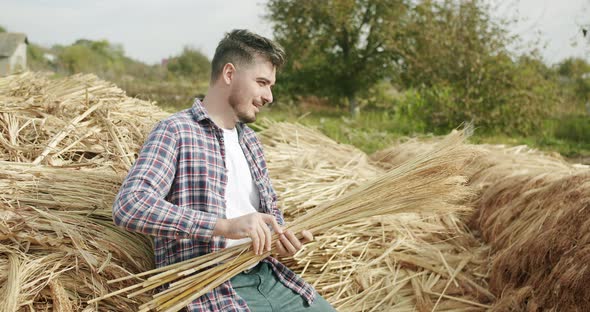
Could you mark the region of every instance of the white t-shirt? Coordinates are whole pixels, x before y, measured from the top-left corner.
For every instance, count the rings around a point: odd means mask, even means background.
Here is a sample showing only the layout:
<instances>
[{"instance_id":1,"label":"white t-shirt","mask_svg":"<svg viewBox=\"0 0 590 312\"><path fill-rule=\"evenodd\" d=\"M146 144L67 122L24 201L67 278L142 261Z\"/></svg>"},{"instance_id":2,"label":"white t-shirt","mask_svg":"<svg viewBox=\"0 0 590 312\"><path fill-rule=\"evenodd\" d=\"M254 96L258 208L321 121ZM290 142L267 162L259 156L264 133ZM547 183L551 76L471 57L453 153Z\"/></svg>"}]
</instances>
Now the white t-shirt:
<instances>
[{"instance_id":1,"label":"white t-shirt","mask_svg":"<svg viewBox=\"0 0 590 312\"><path fill-rule=\"evenodd\" d=\"M260 203L259 193L252 177L248 163L239 143L237 130L235 127L231 130L223 129L224 134L225 160L227 171L227 185L225 194L226 204L226 218L230 219L238 217L258 211ZM234 246L251 240L250 238L238 239L240 240L227 239L227 247Z\"/></svg>"}]
</instances>

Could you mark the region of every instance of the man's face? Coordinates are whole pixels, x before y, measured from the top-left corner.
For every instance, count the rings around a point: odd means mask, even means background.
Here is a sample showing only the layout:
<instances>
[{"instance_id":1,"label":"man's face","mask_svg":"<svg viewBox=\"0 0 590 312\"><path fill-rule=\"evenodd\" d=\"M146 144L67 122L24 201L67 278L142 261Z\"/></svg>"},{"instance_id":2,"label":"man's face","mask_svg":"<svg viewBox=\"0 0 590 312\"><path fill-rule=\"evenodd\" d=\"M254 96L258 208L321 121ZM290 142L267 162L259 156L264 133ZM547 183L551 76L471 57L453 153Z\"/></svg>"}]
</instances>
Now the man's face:
<instances>
[{"instance_id":1,"label":"man's face","mask_svg":"<svg viewBox=\"0 0 590 312\"><path fill-rule=\"evenodd\" d=\"M245 123L250 123L256 121L256 116L260 109L265 105L272 102L273 98L271 89L275 82L276 68L271 62L259 57L256 57L253 64L247 65L243 65L236 69L236 73L232 82L229 98L229 103L233 110L238 121Z\"/></svg>"}]
</instances>

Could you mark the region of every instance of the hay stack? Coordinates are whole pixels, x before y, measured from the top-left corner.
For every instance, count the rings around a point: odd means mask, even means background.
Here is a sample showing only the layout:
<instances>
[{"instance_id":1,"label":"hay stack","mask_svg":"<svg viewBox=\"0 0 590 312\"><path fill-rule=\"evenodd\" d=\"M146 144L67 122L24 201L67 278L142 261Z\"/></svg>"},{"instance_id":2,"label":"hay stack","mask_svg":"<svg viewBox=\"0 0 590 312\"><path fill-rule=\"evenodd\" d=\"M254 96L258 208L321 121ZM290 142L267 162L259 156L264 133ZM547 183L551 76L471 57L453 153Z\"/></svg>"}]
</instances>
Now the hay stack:
<instances>
[{"instance_id":1,"label":"hay stack","mask_svg":"<svg viewBox=\"0 0 590 312\"><path fill-rule=\"evenodd\" d=\"M61 79L50 79L47 75L38 73L26 73L0 79L0 191L2 199L0 203L0 291L0 310L9 311L49 310L62 311L133 311L147 296L131 300L120 295L97 305L86 306L85 301L115 290L115 286L107 285L107 280L150 269L154 267L151 242L148 238L119 229L112 223L111 214L112 203L123 178L133 161L152 125L166 114L150 103L126 97L121 89L92 75L78 75Z\"/></svg>"},{"instance_id":2,"label":"hay stack","mask_svg":"<svg viewBox=\"0 0 590 312\"><path fill-rule=\"evenodd\" d=\"M396 217L372 218L342 227L335 227L331 233L317 236L315 241L307 245L294 258L281 260L317 287L318 291L341 311L462 311L483 311L495 297L486 290L487 254L488 250L474 239L466 230L460 216L468 211L457 210L447 215L427 216L416 214L406 214ZM358 185L378 175L382 170L371 164L366 155L353 147L336 143L317 131L295 124L266 122L263 130L259 134L264 144L272 180L279 193L285 216L291 220L316 204L333 199L353 189ZM311 194L309 199L304 195Z\"/></svg>"}]
</instances>

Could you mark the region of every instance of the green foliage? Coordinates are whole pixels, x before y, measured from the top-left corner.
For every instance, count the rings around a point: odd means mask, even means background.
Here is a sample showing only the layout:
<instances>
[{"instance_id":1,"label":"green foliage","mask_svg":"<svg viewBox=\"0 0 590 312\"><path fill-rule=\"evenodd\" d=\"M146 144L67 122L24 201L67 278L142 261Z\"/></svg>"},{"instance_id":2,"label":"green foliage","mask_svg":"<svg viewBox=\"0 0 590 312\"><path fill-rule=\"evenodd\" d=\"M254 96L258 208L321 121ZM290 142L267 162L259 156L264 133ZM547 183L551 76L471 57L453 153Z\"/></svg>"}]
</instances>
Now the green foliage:
<instances>
[{"instance_id":1,"label":"green foliage","mask_svg":"<svg viewBox=\"0 0 590 312\"><path fill-rule=\"evenodd\" d=\"M555 131L555 137L559 139L566 140L579 144L585 144L590 145L590 116L567 116L559 119Z\"/></svg>"},{"instance_id":2,"label":"green foliage","mask_svg":"<svg viewBox=\"0 0 590 312\"><path fill-rule=\"evenodd\" d=\"M565 93L572 101L573 105L577 106L579 112L583 110L583 104L590 101L590 64L583 59L579 58L568 58L558 64L556 70L559 76L560 86L564 89Z\"/></svg>"},{"instance_id":3,"label":"green foliage","mask_svg":"<svg viewBox=\"0 0 590 312\"><path fill-rule=\"evenodd\" d=\"M209 80L211 69L211 64L208 58L201 51L185 46L182 53L178 56L170 58L168 61L167 67L170 72L176 75L193 80Z\"/></svg>"},{"instance_id":4,"label":"green foliage","mask_svg":"<svg viewBox=\"0 0 590 312\"><path fill-rule=\"evenodd\" d=\"M0 33L2 33L6 32L6 29L2 26L0 26Z\"/></svg>"},{"instance_id":5,"label":"green foliage","mask_svg":"<svg viewBox=\"0 0 590 312\"><path fill-rule=\"evenodd\" d=\"M466 121L473 121L482 131L527 134L535 132L542 124L542 120L555 111L556 106L561 104L556 75L533 54L517 57L510 54L506 47L517 39L508 35L506 23L497 21L491 17L491 10L483 0L468 1L448 0L441 1L423 0L416 1L344 0L314 1L272 0L268 2L268 18L273 24L276 38L289 52L289 61L282 76L277 94L329 96L336 104L346 97L353 105L357 102L363 107L387 107L390 101L376 85L388 77L401 89L415 90L420 97L402 99L396 119L401 120L415 120L417 128L439 133L446 132ZM419 113L414 107L418 98L421 104ZM375 104L376 99L385 103Z\"/></svg>"},{"instance_id":6,"label":"green foliage","mask_svg":"<svg viewBox=\"0 0 590 312\"><path fill-rule=\"evenodd\" d=\"M280 91L296 94L302 94L331 97L337 101L341 98L348 98L351 111L355 111L356 97L359 91L369 88L390 73L397 56L389 47L396 36L400 17L404 15L407 5L403 0L396 1L376 0L337 0L317 1L271 0L266 4L269 12L267 17L273 24L275 38L289 53L282 80L285 85Z\"/></svg>"},{"instance_id":7,"label":"green foliage","mask_svg":"<svg viewBox=\"0 0 590 312\"><path fill-rule=\"evenodd\" d=\"M508 53L506 46L515 39L507 35L505 25L493 21L490 15L490 9L481 1L435 1L425 0L419 2L410 10L411 14L399 47L402 60L398 82L401 86L418 90L426 104L419 119L427 124L427 130L442 134L466 121L473 121L477 127L487 132L515 133L525 135L530 134L540 127L543 119L552 112L559 101L555 80L546 74L550 70L533 54L522 56L516 59Z\"/></svg>"},{"instance_id":8,"label":"green foliage","mask_svg":"<svg viewBox=\"0 0 590 312\"><path fill-rule=\"evenodd\" d=\"M94 73L108 79L113 79L122 75L125 71L125 63L128 61L124 54L123 48L119 45L115 45L110 43L106 40L93 41L84 39L80 39L70 46L53 48L57 51L59 70L68 73Z\"/></svg>"}]
</instances>

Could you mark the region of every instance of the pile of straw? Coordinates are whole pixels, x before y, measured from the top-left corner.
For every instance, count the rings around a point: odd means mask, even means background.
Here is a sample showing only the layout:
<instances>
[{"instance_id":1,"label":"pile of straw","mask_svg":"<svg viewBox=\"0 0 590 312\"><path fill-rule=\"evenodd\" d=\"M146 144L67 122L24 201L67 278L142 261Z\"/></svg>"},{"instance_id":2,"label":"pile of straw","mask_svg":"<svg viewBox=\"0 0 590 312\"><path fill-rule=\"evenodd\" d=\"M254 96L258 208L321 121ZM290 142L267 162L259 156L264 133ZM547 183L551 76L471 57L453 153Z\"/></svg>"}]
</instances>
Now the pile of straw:
<instances>
[{"instance_id":1,"label":"pile of straw","mask_svg":"<svg viewBox=\"0 0 590 312\"><path fill-rule=\"evenodd\" d=\"M0 79L0 144L0 159L11 161L60 166L76 165L97 166L111 165L124 172L128 171L153 124L168 115L151 103L127 97L124 92L113 84L99 79L93 75L77 75L60 79L51 79L44 74L27 72L20 75L9 76Z\"/></svg>"},{"instance_id":2,"label":"pile of straw","mask_svg":"<svg viewBox=\"0 0 590 312\"><path fill-rule=\"evenodd\" d=\"M66 212L41 210L30 206L13 207L2 203L0 207L0 251L1 255L0 260L0 300L6 304L1 307L5 311L30 311L51 309L55 311L130 311L135 310L139 302L121 297L101 303L100 307L96 305L86 305L85 301L113 290L105 281L144 270L153 266L149 240L112 226L111 215L109 211L70 211Z\"/></svg>"},{"instance_id":3,"label":"pile of straw","mask_svg":"<svg viewBox=\"0 0 590 312\"><path fill-rule=\"evenodd\" d=\"M590 208L590 170L588 166L568 164L560 155L543 153L524 146L507 147L502 145L480 145L475 147L481 151L480 156L473 161L466 171L472 186L479 190L479 195L473 198L473 205L477 208L470 226L481 234L482 239L491 246L490 289L498 298L490 310L495 311L538 311L543 310L566 311L586 311L590 303L590 293L586 287L590 279L588 250L590 231L588 212ZM378 164L386 168L403 160L404 156L385 159ZM433 145L418 143L418 150L430 149ZM411 154L406 146L400 155Z\"/></svg>"},{"instance_id":4,"label":"pile of straw","mask_svg":"<svg viewBox=\"0 0 590 312\"><path fill-rule=\"evenodd\" d=\"M323 278L320 290L333 296L327 296L339 309L351 311L374 309L406 308L411 310L417 307L422 310L428 307L440 310L481 310L488 306L479 302L494 299L478 282L485 277L485 271L477 272L481 278L474 278L475 270L466 269L467 263L481 264L481 258L459 246L459 240L450 244L440 238L449 238L442 228L434 226L427 220L419 220L416 214L402 214L412 212L432 212L455 213L466 209L461 203L469 193L457 175L468 160L473 157L473 150L462 148L462 132L451 135L430 153L420 156L395 169L332 201L307 210L305 214L300 214L288 227L296 232L306 228L317 234L317 241L310 246L306 246L305 251L316 250L325 268L319 267L311 253L308 257L303 276L308 276L310 271L317 271L317 283ZM250 246L245 244L210 255L138 275L143 276L156 274L145 281L129 288L135 294L141 293L141 288L149 289L165 283L173 282L167 292L155 296L153 300L144 305L142 311L153 309L168 311L176 311L202 294L269 254L256 256L249 250ZM400 226L410 220L415 221L416 227ZM420 235L434 241L427 243L419 239ZM201 270L221 261L226 262L209 269ZM378 220L370 218L377 215L390 216ZM337 254L343 254L337 261L332 261ZM412 233L421 226L428 229ZM270 164L273 158L266 147ZM329 260L325 252L334 254Z\"/></svg>"},{"instance_id":5,"label":"pile of straw","mask_svg":"<svg viewBox=\"0 0 590 312\"><path fill-rule=\"evenodd\" d=\"M473 182L482 185L482 192L475 202L477 209L472 226L481 232L483 239L492 246L493 256L490 278L490 288L499 298L492 311L536 311L541 310L586 311L590 303L590 292L587 286L590 281L590 272L588 268L590 239L590 169L583 166L570 165L558 157L528 153L513 153L494 164L490 158L496 157L491 152L487 163L473 175Z\"/></svg>"},{"instance_id":6,"label":"pile of straw","mask_svg":"<svg viewBox=\"0 0 590 312\"><path fill-rule=\"evenodd\" d=\"M133 311L148 295L132 300L122 296L116 296L97 305L87 305L85 301L116 290L107 280L151 269L154 265L151 242L148 238L119 229L113 224L111 214L112 203L123 178L133 161L148 132L156 121L167 115L151 103L129 98L119 88L92 75L78 75L61 79L52 79L41 73L25 73L0 79L0 217L0 302L2 311L54 310L59 311Z\"/></svg>"},{"instance_id":7,"label":"pile of straw","mask_svg":"<svg viewBox=\"0 0 590 312\"><path fill-rule=\"evenodd\" d=\"M462 222L463 214L469 214L468 210L457 210L443 215L409 213L388 217L372 218L335 228L328 233L316 235L315 241L307 245L293 259L282 259L290 268L301 274L308 281L316 286L318 291L340 310L345 311L392 310L412 310L417 307L429 311L436 306L436 311L461 310L483 310L481 303L491 302L495 298L486 289L487 254L488 249L475 240ZM286 218L291 219L309 209L310 202L304 195L307 191L317 195L315 202L323 202L334 199L384 171L371 164L363 152L351 146L339 144L315 130L295 124L285 123L274 123L266 121L259 135L264 144L273 183L279 191ZM417 140L409 140L402 150L411 153L411 157L404 157L404 161L433 150L433 144L421 144L426 147L419 150L408 148L408 144L419 144ZM453 283L445 289L453 269L462 279L461 288L453 278ZM388 156L391 160L401 153L394 151ZM399 269L395 269L394 263L404 263ZM369 272L379 272L377 280ZM432 279L430 284L424 282L426 276ZM429 293L420 289L435 289ZM319 142L311 145L307 142ZM410 277L405 280L402 275ZM347 158L342 155L353 155Z\"/></svg>"},{"instance_id":8,"label":"pile of straw","mask_svg":"<svg viewBox=\"0 0 590 312\"><path fill-rule=\"evenodd\" d=\"M353 146L343 144L339 144L316 130L299 124L283 122L275 122L265 119L258 123L259 132L258 136L263 143L269 171L273 185L279 195L279 205L283 210L286 221L290 221L307 210L320 204L337 198L367 181L385 172L380 168L371 164L366 154Z\"/></svg>"}]
</instances>

